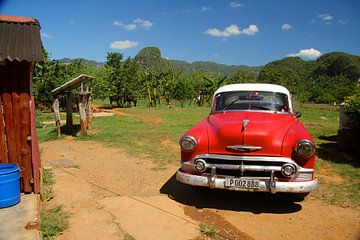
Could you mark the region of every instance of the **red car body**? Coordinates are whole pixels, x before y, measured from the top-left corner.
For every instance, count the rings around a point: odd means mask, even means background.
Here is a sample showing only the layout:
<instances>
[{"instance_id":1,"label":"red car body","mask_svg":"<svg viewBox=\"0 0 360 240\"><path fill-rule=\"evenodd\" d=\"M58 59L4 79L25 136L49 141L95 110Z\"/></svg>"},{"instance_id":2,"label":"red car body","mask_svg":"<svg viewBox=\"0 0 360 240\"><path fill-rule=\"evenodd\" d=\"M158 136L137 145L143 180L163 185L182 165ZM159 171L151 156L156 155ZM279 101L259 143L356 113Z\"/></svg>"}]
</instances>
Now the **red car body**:
<instances>
[{"instance_id":1,"label":"red car body","mask_svg":"<svg viewBox=\"0 0 360 240\"><path fill-rule=\"evenodd\" d=\"M282 192L292 193L303 196L315 189L318 183L314 178L315 146L311 137L298 119L293 111L290 94L288 90L282 86L270 84L233 84L224 86L216 91L213 98L213 106L210 115L185 133L180 140L181 150L181 167L177 173L177 180L190 185L241 191Z\"/></svg>"}]
</instances>

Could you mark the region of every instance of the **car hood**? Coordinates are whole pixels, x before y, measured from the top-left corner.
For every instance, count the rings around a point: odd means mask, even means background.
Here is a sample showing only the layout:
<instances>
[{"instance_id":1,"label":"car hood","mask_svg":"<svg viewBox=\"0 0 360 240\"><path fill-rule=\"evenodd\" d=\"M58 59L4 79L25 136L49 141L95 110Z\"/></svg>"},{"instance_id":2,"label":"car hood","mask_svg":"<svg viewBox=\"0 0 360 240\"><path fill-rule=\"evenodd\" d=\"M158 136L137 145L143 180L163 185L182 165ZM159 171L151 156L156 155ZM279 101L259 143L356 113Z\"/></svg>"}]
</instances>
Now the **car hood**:
<instances>
[{"instance_id":1,"label":"car hood","mask_svg":"<svg viewBox=\"0 0 360 240\"><path fill-rule=\"evenodd\" d=\"M281 156L282 152L282 142L288 130L297 119L291 114L282 114L259 112L226 112L224 113L215 113L210 115L207 119L207 126L209 142L209 153L216 154L222 154L253 155ZM241 149L236 149L240 146Z\"/></svg>"}]
</instances>

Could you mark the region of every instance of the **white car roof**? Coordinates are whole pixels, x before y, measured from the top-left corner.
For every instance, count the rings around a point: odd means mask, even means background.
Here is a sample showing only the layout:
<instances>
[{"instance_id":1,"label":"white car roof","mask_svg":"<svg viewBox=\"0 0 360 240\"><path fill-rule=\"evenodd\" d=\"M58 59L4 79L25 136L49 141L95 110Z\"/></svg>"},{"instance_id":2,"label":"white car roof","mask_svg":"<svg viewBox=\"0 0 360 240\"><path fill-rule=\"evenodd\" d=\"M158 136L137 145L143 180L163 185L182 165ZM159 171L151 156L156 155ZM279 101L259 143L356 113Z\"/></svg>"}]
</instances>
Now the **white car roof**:
<instances>
[{"instance_id":1,"label":"white car roof","mask_svg":"<svg viewBox=\"0 0 360 240\"><path fill-rule=\"evenodd\" d=\"M251 84L231 84L225 85L219 88L219 89L215 91L214 96L218 94L219 93L223 92L242 91L256 91L275 92L282 93L288 95L290 98L290 92L284 87L279 85L273 84L253 83L249 83Z\"/></svg>"},{"instance_id":2,"label":"white car roof","mask_svg":"<svg viewBox=\"0 0 360 240\"><path fill-rule=\"evenodd\" d=\"M279 85L273 84L253 83L245 84L239 83L241 84L231 84L225 85L216 90L213 96L213 101L214 103L215 96L219 93L225 92L240 91L257 91L274 92L286 94L288 96L289 108L289 112L293 113L293 109L291 95L287 88L284 87Z\"/></svg>"}]
</instances>

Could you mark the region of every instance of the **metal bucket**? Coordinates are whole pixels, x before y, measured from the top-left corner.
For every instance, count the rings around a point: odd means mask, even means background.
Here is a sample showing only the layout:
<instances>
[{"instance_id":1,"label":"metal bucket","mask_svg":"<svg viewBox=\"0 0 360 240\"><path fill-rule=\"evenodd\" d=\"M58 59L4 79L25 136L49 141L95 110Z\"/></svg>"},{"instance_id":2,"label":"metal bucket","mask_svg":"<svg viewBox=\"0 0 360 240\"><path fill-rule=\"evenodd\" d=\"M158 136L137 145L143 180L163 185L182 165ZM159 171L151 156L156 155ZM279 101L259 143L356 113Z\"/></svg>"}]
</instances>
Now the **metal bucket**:
<instances>
[{"instance_id":1,"label":"metal bucket","mask_svg":"<svg viewBox=\"0 0 360 240\"><path fill-rule=\"evenodd\" d=\"M0 164L0 208L4 208L7 207L12 206L20 202L20 170L17 164Z\"/></svg>"}]
</instances>

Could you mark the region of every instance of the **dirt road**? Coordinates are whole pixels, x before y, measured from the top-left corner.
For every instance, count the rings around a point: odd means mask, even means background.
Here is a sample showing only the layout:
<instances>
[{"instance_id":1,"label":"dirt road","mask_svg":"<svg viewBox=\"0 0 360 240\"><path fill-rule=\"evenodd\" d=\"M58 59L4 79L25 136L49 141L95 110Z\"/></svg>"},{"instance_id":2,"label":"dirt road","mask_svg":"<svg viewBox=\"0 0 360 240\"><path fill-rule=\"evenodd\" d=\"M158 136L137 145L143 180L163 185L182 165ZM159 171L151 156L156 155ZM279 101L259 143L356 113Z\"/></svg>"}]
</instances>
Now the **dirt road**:
<instances>
[{"instance_id":1,"label":"dirt road","mask_svg":"<svg viewBox=\"0 0 360 240\"><path fill-rule=\"evenodd\" d=\"M165 170L154 170L154 165L147 160L127 156L125 152L118 149L106 147L100 143L88 141L80 141L69 139L45 142L41 144L42 157L43 165L52 169L55 179L55 184L53 188L55 196L51 204L62 204L64 209L72 213L70 221L70 228L55 239L123 239L130 235L137 240L148 239L203 239L200 234L199 227L201 223L213 225L218 231L217 239L335 239L360 239L360 210L327 205L310 197L303 202L297 203L280 202L271 195L265 194L205 190L201 191L189 186L182 185L175 180L174 175L178 167L177 165L167 165Z\"/></svg>"}]
</instances>

